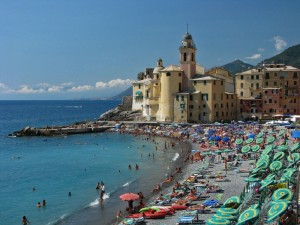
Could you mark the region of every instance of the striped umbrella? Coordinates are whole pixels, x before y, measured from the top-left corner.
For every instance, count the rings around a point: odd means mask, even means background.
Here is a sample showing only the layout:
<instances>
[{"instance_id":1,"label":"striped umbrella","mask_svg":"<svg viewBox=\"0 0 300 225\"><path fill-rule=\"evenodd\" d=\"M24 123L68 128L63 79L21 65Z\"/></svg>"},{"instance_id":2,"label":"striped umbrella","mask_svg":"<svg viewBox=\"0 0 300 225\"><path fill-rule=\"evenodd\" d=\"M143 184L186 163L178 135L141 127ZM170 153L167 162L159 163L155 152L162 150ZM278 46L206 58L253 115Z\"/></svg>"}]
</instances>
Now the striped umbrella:
<instances>
[{"instance_id":1,"label":"striped umbrella","mask_svg":"<svg viewBox=\"0 0 300 225\"><path fill-rule=\"evenodd\" d=\"M260 150L260 147L257 145L253 145L251 148L252 152L256 152Z\"/></svg>"},{"instance_id":2,"label":"striped umbrella","mask_svg":"<svg viewBox=\"0 0 300 225\"><path fill-rule=\"evenodd\" d=\"M270 174L263 180L274 180L276 176L275 174Z\"/></svg>"},{"instance_id":3,"label":"striped umbrella","mask_svg":"<svg viewBox=\"0 0 300 225\"><path fill-rule=\"evenodd\" d=\"M280 130L278 134L280 136L281 136L286 133L285 132L284 130Z\"/></svg>"},{"instance_id":4,"label":"striped umbrella","mask_svg":"<svg viewBox=\"0 0 300 225\"><path fill-rule=\"evenodd\" d=\"M279 189L278 189L273 193L272 198L273 201L281 200L285 200L290 201L292 200L294 195L293 192L289 189L285 188L281 188Z\"/></svg>"},{"instance_id":5,"label":"striped umbrella","mask_svg":"<svg viewBox=\"0 0 300 225\"><path fill-rule=\"evenodd\" d=\"M239 217L236 225L241 225L245 224L249 222L253 222L252 223L258 218L259 214L259 210L258 210L254 208L249 208L243 212Z\"/></svg>"},{"instance_id":6,"label":"striped umbrella","mask_svg":"<svg viewBox=\"0 0 300 225\"><path fill-rule=\"evenodd\" d=\"M226 208L235 208L235 209L241 204L241 200L239 196L232 196L228 198L223 204Z\"/></svg>"},{"instance_id":7,"label":"striped umbrella","mask_svg":"<svg viewBox=\"0 0 300 225\"><path fill-rule=\"evenodd\" d=\"M268 218L267 221L268 223L271 222L276 219L280 216L285 213L285 212L288 208L288 204L286 202L280 201L282 202L279 202L273 205L270 209L267 214Z\"/></svg>"},{"instance_id":8,"label":"striped umbrella","mask_svg":"<svg viewBox=\"0 0 300 225\"><path fill-rule=\"evenodd\" d=\"M248 153L250 150L251 149L249 145L246 145L242 147L241 152L244 153Z\"/></svg>"},{"instance_id":9,"label":"striped umbrella","mask_svg":"<svg viewBox=\"0 0 300 225\"><path fill-rule=\"evenodd\" d=\"M246 144L249 144L253 142L254 140L254 138L249 138L246 140Z\"/></svg>"},{"instance_id":10,"label":"striped umbrella","mask_svg":"<svg viewBox=\"0 0 300 225\"><path fill-rule=\"evenodd\" d=\"M278 152L274 155L273 160L274 161L281 160L285 157L285 153L283 152Z\"/></svg>"},{"instance_id":11,"label":"striped umbrella","mask_svg":"<svg viewBox=\"0 0 300 225\"><path fill-rule=\"evenodd\" d=\"M206 223L208 225L229 225L231 222L228 220L218 217L212 217L212 218L207 220Z\"/></svg>"},{"instance_id":12,"label":"striped umbrella","mask_svg":"<svg viewBox=\"0 0 300 225\"><path fill-rule=\"evenodd\" d=\"M281 179L279 180L283 181L287 181L286 180L294 184L297 182L292 178L292 176L291 175L284 173L283 172Z\"/></svg>"},{"instance_id":13,"label":"striped umbrella","mask_svg":"<svg viewBox=\"0 0 300 225\"><path fill-rule=\"evenodd\" d=\"M257 161L256 166L257 168L266 169L268 168L269 164L269 160L263 159L261 159Z\"/></svg>"},{"instance_id":14,"label":"striped umbrella","mask_svg":"<svg viewBox=\"0 0 300 225\"><path fill-rule=\"evenodd\" d=\"M257 177L250 177L243 179L247 182L259 182L261 179Z\"/></svg>"},{"instance_id":15,"label":"striped umbrella","mask_svg":"<svg viewBox=\"0 0 300 225\"><path fill-rule=\"evenodd\" d=\"M257 138L256 140L256 144L261 144L263 142L263 138Z\"/></svg>"},{"instance_id":16,"label":"striped umbrella","mask_svg":"<svg viewBox=\"0 0 300 225\"><path fill-rule=\"evenodd\" d=\"M238 214L238 210L237 209L229 208L220 208L215 212L218 214L227 214L234 215Z\"/></svg>"},{"instance_id":17,"label":"striped umbrella","mask_svg":"<svg viewBox=\"0 0 300 225\"><path fill-rule=\"evenodd\" d=\"M224 150L222 151L226 153L232 152L232 150L230 149L226 149Z\"/></svg>"},{"instance_id":18,"label":"striped umbrella","mask_svg":"<svg viewBox=\"0 0 300 225\"><path fill-rule=\"evenodd\" d=\"M283 163L280 161L275 161L271 163L269 167L271 171L275 172L281 170L283 167Z\"/></svg>"}]
</instances>

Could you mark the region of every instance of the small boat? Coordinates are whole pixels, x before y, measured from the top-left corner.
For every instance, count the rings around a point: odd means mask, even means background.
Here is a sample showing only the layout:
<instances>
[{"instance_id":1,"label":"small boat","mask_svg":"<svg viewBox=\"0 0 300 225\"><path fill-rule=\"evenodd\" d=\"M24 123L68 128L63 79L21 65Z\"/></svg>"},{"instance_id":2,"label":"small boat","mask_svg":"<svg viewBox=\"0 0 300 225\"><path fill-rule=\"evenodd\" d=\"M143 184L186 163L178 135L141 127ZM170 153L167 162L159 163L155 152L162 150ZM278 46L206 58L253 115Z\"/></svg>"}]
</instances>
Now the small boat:
<instances>
[{"instance_id":1,"label":"small boat","mask_svg":"<svg viewBox=\"0 0 300 225\"><path fill-rule=\"evenodd\" d=\"M177 210L184 210L188 208L188 206L184 205L179 205L173 204L171 207L172 209Z\"/></svg>"}]
</instances>

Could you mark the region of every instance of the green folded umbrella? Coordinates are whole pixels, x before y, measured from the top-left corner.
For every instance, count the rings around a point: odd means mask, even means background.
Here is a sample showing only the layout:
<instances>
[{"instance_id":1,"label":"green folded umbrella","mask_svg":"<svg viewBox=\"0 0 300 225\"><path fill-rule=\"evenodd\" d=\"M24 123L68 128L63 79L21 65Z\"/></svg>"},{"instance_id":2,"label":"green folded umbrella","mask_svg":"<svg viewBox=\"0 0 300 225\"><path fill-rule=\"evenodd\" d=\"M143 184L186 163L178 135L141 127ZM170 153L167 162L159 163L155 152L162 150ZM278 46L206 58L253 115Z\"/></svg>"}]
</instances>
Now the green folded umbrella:
<instances>
[{"instance_id":1,"label":"green folded umbrella","mask_svg":"<svg viewBox=\"0 0 300 225\"><path fill-rule=\"evenodd\" d=\"M284 130L280 130L278 134L280 136L281 136L286 133L285 132Z\"/></svg>"},{"instance_id":2,"label":"green folded umbrella","mask_svg":"<svg viewBox=\"0 0 300 225\"><path fill-rule=\"evenodd\" d=\"M277 147L277 150L280 151L284 151L288 149L288 146L286 145L281 145Z\"/></svg>"},{"instance_id":3,"label":"green folded umbrella","mask_svg":"<svg viewBox=\"0 0 300 225\"><path fill-rule=\"evenodd\" d=\"M209 219L206 221L206 224L208 225L229 225L231 222L229 220L218 217L213 217Z\"/></svg>"},{"instance_id":4,"label":"green folded umbrella","mask_svg":"<svg viewBox=\"0 0 300 225\"><path fill-rule=\"evenodd\" d=\"M259 210L258 210L254 208L249 208L245 210L239 217L236 225L241 225L245 224L249 222L253 223L259 216Z\"/></svg>"},{"instance_id":5,"label":"green folded umbrella","mask_svg":"<svg viewBox=\"0 0 300 225\"><path fill-rule=\"evenodd\" d=\"M257 138L256 140L256 144L261 144L262 143L264 139L262 138Z\"/></svg>"},{"instance_id":6,"label":"green folded umbrella","mask_svg":"<svg viewBox=\"0 0 300 225\"><path fill-rule=\"evenodd\" d=\"M217 151L214 151L214 153L220 154L224 151L219 150L215 150Z\"/></svg>"},{"instance_id":7,"label":"green folded umbrella","mask_svg":"<svg viewBox=\"0 0 300 225\"><path fill-rule=\"evenodd\" d=\"M251 148L252 152L256 152L260 150L260 147L257 145L253 145Z\"/></svg>"},{"instance_id":8,"label":"green folded umbrella","mask_svg":"<svg viewBox=\"0 0 300 225\"><path fill-rule=\"evenodd\" d=\"M224 150L222 151L226 153L232 152L232 150L230 149L226 149Z\"/></svg>"},{"instance_id":9,"label":"green folded umbrella","mask_svg":"<svg viewBox=\"0 0 300 225\"><path fill-rule=\"evenodd\" d=\"M276 176L275 174L270 174L263 180L274 180Z\"/></svg>"},{"instance_id":10,"label":"green folded umbrella","mask_svg":"<svg viewBox=\"0 0 300 225\"><path fill-rule=\"evenodd\" d=\"M294 151L300 148L300 143L299 142L295 144L291 147L291 151Z\"/></svg>"},{"instance_id":11,"label":"green folded umbrella","mask_svg":"<svg viewBox=\"0 0 300 225\"><path fill-rule=\"evenodd\" d=\"M274 161L281 160L286 156L284 152L278 152L274 155L273 160Z\"/></svg>"},{"instance_id":12,"label":"green folded umbrella","mask_svg":"<svg viewBox=\"0 0 300 225\"><path fill-rule=\"evenodd\" d=\"M246 144L249 144L253 142L255 140L253 138L249 138L246 140Z\"/></svg>"},{"instance_id":13,"label":"green folded umbrella","mask_svg":"<svg viewBox=\"0 0 300 225\"><path fill-rule=\"evenodd\" d=\"M294 153L290 155L289 155L287 159L289 162L294 163L298 162L300 159L300 153Z\"/></svg>"},{"instance_id":14,"label":"green folded umbrella","mask_svg":"<svg viewBox=\"0 0 300 225\"><path fill-rule=\"evenodd\" d=\"M236 139L235 144L237 145L241 145L243 142L243 140L241 139Z\"/></svg>"},{"instance_id":15,"label":"green folded umbrella","mask_svg":"<svg viewBox=\"0 0 300 225\"><path fill-rule=\"evenodd\" d=\"M271 144L275 141L275 137L273 136L269 136L267 139L267 143Z\"/></svg>"},{"instance_id":16,"label":"green folded umbrella","mask_svg":"<svg viewBox=\"0 0 300 225\"><path fill-rule=\"evenodd\" d=\"M230 220L231 221L236 219L236 217L229 214L213 214L212 218L213 217L218 218L222 218L228 220Z\"/></svg>"},{"instance_id":17,"label":"green folded umbrella","mask_svg":"<svg viewBox=\"0 0 300 225\"><path fill-rule=\"evenodd\" d=\"M256 166L257 168L266 169L268 168L269 164L269 160L263 159L261 159L257 161Z\"/></svg>"},{"instance_id":18,"label":"green folded umbrella","mask_svg":"<svg viewBox=\"0 0 300 225\"><path fill-rule=\"evenodd\" d=\"M238 214L238 210L237 209L229 208L221 208L217 209L216 213L219 214L227 214L234 215Z\"/></svg>"},{"instance_id":19,"label":"green folded umbrella","mask_svg":"<svg viewBox=\"0 0 300 225\"><path fill-rule=\"evenodd\" d=\"M257 177L258 178L253 177L250 177L243 179L247 182L259 182L261 179Z\"/></svg>"},{"instance_id":20,"label":"green folded umbrella","mask_svg":"<svg viewBox=\"0 0 300 225\"><path fill-rule=\"evenodd\" d=\"M275 172L281 170L283 167L283 163L280 161L275 161L271 163L269 167L271 171Z\"/></svg>"},{"instance_id":21,"label":"green folded umbrella","mask_svg":"<svg viewBox=\"0 0 300 225\"><path fill-rule=\"evenodd\" d=\"M285 213L288 208L288 204L286 202L280 201L282 202L278 202L278 203L273 205L270 209L267 214L268 218L267 221L268 223L273 221Z\"/></svg>"},{"instance_id":22,"label":"green folded umbrella","mask_svg":"<svg viewBox=\"0 0 300 225\"><path fill-rule=\"evenodd\" d=\"M261 186L259 190L262 191L262 190L270 185L274 184L276 182L273 180L263 180L259 183L261 183Z\"/></svg>"},{"instance_id":23,"label":"green folded umbrella","mask_svg":"<svg viewBox=\"0 0 300 225\"><path fill-rule=\"evenodd\" d=\"M260 138L264 135L263 132L259 132L261 133L258 133L256 137L259 138Z\"/></svg>"},{"instance_id":24,"label":"green folded umbrella","mask_svg":"<svg viewBox=\"0 0 300 225\"><path fill-rule=\"evenodd\" d=\"M274 201L281 200L291 201L292 200L294 195L292 191L289 189L285 188L282 188L275 190L272 196L272 200Z\"/></svg>"},{"instance_id":25,"label":"green folded umbrella","mask_svg":"<svg viewBox=\"0 0 300 225\"><path fill-rule=\"evenodd\" d=\"M249 145L246 145L242 147L241 152L244 153L248 153L250 150L251 149Z\"/></svg>"}]
</instances>

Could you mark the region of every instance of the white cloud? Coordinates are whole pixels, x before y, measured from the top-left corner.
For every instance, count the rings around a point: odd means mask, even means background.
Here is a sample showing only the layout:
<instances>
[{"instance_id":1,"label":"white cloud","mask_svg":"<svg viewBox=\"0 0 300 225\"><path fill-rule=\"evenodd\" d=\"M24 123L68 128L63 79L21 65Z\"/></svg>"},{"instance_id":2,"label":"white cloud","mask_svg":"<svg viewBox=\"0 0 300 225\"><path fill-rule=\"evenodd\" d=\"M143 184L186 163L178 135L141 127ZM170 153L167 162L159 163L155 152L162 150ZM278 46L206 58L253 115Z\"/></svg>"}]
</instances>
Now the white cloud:
<instances>
[{"instance_id":1,"label":"white cloud","mask_svg":"<svg viewBox=\"0 0 300 225\"><path fill-rule=\"evenodd\" d=\"M255 54L253 55L245 58L249 59L254 60L261 58L261 54Z\"/></svg>"},{"instance_id":2,"label":"white cloud","mask_svg":"<svg viewBox=\"0 0 300 225\"><path fill-rule=\"evenodd\" d=\"M117 80L112 80L108 82L108 87L118 87L130 85L132 84L133 80L128 79L124 80L120 79L115 79Z\"/></svg>"},{"instance_id":3,"label":"white cloud","mask_svg":"<svg viewBox=\"0 0 300 225\"><path fill-rule=\"evenodd\" d=\"M70 89L68 89L68 91L75 92L87 91L94 90L94 86L88 85L83 85L81 86L73 87Z\"/></svg>"},{"instance_id":4,"label":"white cloud","mask_svg":"<svg viewBox=\"0 0 300 225\"><path fill-rule=\"evenodd\" d=\"M283 38L279 36L275 36L274 38L273 36L273 41L275 41L275 47L277 51L281 51L282 50L287 46L287 42L284 40L283 39Z\"/></svg>"},{"instance_id":5,"label":"white cloud","mask_svg":"<svg viewBox=\"0 0 300 225\"><path fill-rule=\"evenodd\" d=\"M260 52L264 52L266 50L263 48L258 48L259 53Z\"/></svg>"},{"instance_id":6,"label":"white cloud","mask_svg":"<svg viewBox=\"0 0 300 225\"><path fill-rule=\"evenodd\" d=\"M17 93L26 94L30 94L41 93L45 92L45 90L41 88L35 89L27 85L23 85L18 89L14 91Z\"/></svg>"},{"instance_id":7,"label":"white cloud","mask_svg":"<svg viewBox=\"0 0 300 225\"><path fill-rule=\"evenodd\" d=\"M100 88L99 89L107 87L107 83L100 81L101 82L96 82L96 86L95 84L96 88Z\"/></svg>"}]
</instances>

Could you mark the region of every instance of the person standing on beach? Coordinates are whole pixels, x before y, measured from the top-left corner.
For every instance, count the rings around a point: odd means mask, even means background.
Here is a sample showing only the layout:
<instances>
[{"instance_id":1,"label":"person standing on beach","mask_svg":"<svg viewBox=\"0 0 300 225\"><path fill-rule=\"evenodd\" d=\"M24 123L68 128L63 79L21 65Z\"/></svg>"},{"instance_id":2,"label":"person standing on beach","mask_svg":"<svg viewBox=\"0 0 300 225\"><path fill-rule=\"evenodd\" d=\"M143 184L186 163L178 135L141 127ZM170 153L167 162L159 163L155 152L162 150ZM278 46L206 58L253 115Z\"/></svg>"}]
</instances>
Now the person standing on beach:
<instances>
[{"instance_id":1,"label":"person standing on beach","mask_svg":"<svg viewBox=\"0 0 300 225\"><path fill-rule=\"evenodd\" d=\"M117 219L116 224L120 223L119 222L119 220L122 215L122 211L121 210L117 212L116 221Z\"/></svg>"},{"instance_id":2,"label":"person standing on beach","mask_svg":"<svg viewBox=\"0 0 300 225\"><path fill-rule=\"evenodd\" d=\"M101 185L100 198L101 203L103 201L103 197L105 192L105 186L103 182L101 180Z\"/></svg>"}]
</instances>

